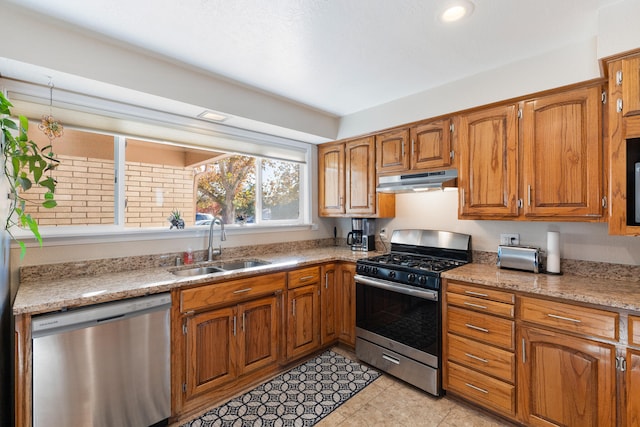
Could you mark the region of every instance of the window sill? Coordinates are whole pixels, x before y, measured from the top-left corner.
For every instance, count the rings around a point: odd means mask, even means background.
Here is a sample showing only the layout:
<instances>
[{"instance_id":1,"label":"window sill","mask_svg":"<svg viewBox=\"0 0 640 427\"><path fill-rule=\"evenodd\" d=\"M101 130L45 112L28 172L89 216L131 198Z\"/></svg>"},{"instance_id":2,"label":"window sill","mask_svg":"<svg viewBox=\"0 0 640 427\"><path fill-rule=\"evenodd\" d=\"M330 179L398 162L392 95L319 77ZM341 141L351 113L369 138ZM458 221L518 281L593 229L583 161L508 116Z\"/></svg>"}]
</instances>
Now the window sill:
<instances>
[{"instance_id":1,"label":"window sill","mask_svg":"<svg viewBox=\"0 0 640 427\"><path fill-rule=\"evenodd\" d=\"M72 229L66 226L64 231L54 227L40 229L43 243L43 247L82 244L111 243L141 241L164 240L177 238L184 239L205 237L209 232L209 225L191 226L184 229L154 228L141 229L137 228L124 228L112 226L80 227ZM225 231L227 235L261 234L317 230L317 224L278 225L234 225L225 225ZM24 242L27 247L37 247L40 245L30 232L23 230L12 230L15 237ZM219 233L220 228L217 224L214 229L214 235ZM18 247L17 243L12 242L12 247Z\"/></svg>"}]
</instances>

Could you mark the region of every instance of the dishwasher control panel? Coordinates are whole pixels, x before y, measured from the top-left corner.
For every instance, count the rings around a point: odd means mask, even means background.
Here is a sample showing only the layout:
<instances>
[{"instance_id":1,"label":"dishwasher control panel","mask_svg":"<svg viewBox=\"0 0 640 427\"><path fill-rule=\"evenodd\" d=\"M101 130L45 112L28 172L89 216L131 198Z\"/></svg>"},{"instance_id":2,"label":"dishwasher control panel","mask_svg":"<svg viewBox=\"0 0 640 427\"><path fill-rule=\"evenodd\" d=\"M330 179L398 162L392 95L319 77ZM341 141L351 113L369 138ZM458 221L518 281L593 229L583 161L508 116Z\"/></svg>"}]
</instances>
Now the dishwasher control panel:
<instances>
[{"instance_id":1,"label":"dishwasher control panel","mask_svg":"<svg viewBox=\"0 0 640 427\"><path fill-rule=\"evenodd\" d=\"M32 333L34 337L60 330L61 328L80 327L85 327L90 323L98 324L148 312L167 308L171 303L171 297L169 293L162 293L153 295L99 304L61 312L33 316L32 321Z\"/></svg>"}]
</instances>

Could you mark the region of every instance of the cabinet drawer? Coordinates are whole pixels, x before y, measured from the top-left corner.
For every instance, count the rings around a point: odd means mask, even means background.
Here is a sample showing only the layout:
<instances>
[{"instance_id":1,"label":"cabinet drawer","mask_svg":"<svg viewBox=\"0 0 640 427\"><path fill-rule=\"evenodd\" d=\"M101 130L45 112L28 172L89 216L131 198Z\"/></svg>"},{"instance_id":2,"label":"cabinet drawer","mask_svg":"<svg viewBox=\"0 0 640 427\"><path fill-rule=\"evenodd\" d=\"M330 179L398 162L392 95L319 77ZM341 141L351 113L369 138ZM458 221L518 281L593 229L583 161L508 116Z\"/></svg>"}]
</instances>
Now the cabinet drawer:
<instances>
[{"instance_id":1,"label":"cabinet drawer","mask_svg":"<svg viewBox=\"0 0 640 427\"><path fill-rule=\"evenodd\" d=\"M511 320L504 319L493 316L462 309L455 307L448 307L448 331L507 349L514 350L514 322Z\"/></svg>"},{"instance_id":2,"label":"cabinet drawer","mask_svg":"<svg viewBox=\"0 0 640 427\"><path fill-rule=\"evenodd\" d=\"M640 316L629 315L628 320L628 341L629 345L640 346Z\"/></svg>"},{"instance_id":3,"label":"cabinet drawer","mask_svg":"<svg viewBox=\"0 0 640 427\"><path fill-rule=\"evenodd\" d=\"M498 378L513 383L515 378L515 358L514 353L452 334L448 334L448 355L449 359L467 367L471 367Z\"/></svg>"},{"instance_id":4,"label":"cabinet drawer","mask_svg":"<svg viewBox=\"0 0 640 427\"><path fill-rule=\"evenodd\" d=\"M203 309L208 307L224 305L238 301L283 290L285 285L285 273L273 274L253 277L237 280L206 285L181 291L180 308L182 313Z\"/></svg>"},{"instance_id":5,"label":"cabinet drawer","mask_svg":"<svg viewBox=\"0 0 640 427\"><path fill-rule=\"evenodd\" d=\"M453 391L465 397L474 402L513 416L515 413L515 386L506 383L461 366L455 363L448 362L448 390Z\"/></svg>"},{"instance_id":6,"label":"cabinet drawer","mask_svg":"<svg viewBox=\"0 0 640 427\"><path fill-rule=\"evenodd\" d=\"M476 311L512 318L514 317L514 305L471 296L457 293L447 292L447 303L449 304Z\"/></svg>"},{"instance_id":7,"label":"cabinet drawer","mask_svg":"<svg viewBox=\"0 0 640 427\"><path fill-rule=\"evenodd\" d=\"M520 297L520 318L524 321L559 329L563 331L616 340L618 339L619 314L602 310L583 307L570 304L556 302L526 297Z\"/></svg>"},{"instance_id":8,"label":"cabinet drawer","mask_svg":"<svg viewBox=\"0 0 640 427\"><path fill-rule=\"evenodd\" d=\"M300 269L293 271L287 272L288 284L289 289L300 287L320 281L320 266L315 266L317 267L312 267Z\"/></svg>"},{"instance_id":9,"label":"cabinet drawer","mask_svg":"<svg viewBox=\"0 0 640 427\"><path fill-rule=\"evenodd\" d=\"M515 304L515 298L514 294L497 290L477 287L465 283L453 281L449 281L447 285L447 291L453 293L465 295L473 297L491 300L508 304Z\"/></svg>"}]
</instances>

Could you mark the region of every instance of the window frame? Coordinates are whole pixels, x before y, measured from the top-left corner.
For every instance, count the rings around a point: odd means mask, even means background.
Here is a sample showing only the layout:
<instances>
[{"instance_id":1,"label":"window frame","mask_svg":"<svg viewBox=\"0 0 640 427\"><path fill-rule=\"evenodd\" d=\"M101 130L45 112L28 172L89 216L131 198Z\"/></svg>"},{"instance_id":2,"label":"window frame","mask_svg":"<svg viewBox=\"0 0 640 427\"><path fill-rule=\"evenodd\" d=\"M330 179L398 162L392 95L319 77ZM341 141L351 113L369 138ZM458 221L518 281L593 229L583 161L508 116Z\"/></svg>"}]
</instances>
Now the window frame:
<instances>
[{"instance_id":1,"label":"window frame","mask_svg":"<svg viewBox=\"0 0 640 427\"><path fill-rule=\"evenodd\" d=\"M206 225L192 225L182 230L169 230L169 226L163 227L126 227L124 223L124 204L125 194L124 165L126 159L118 154L124 146L124 141L129 138L164 144L173 144L196 149L206 148L218 151L228 151L217 148L214 141L209 147L188 143L182 143L163 141L140 134L130 134L92 127L87 127L70 124L66 126L63 120L65 128L105 134L113 136L115 149L114 172L118 178L114 186L114 209L116 213L113 225L38 226L44 243L85 242L109 242L162 239L173 238L178 232L181 238L200 237L210 227ZM267 156L246 152L239 152L236 154L300 163L300 218L297 222L274 220L253 224L225 224L226 229L232 234L283 232L317 229L317 225L312 222L312 202L313 144L231 127L225 127L219 124L211 124L212 128L219 132L221 126L237 140L244 140L255 145L257 141L265 146L275 146L280 152L287 147L303 155L304 161L299 162L285 158ZM168 115L174 120L167 126L173 130L177 127L183 131L201 133L198 129L191 127L192 118L184 118L165 112L159 112L129 105L121 109L115 118L109 111L117 102L83 96L91 100L92 104L80 109L80 113L87 112L107 118L112 121L118 119L141 122L146 126L151 122L158 126L165 124ZM25 93L29 103L43 107L43 111L49 109L49 88L27 83L0 79L0 89L7 95L10 89L15 93ZM27 246L37 246L37 241L29 231L14 226L11 231L17 238L24 241ZM12 108L13 115L22 115L23 113ZM198 120L199 127L208 125ZM135 107L135 114L126 115ZM30 121L36 121L37 117L29 117ZM105 110L99 108L104 104ZM54 107L54 114L58 107Z\"/></svg>"}]
</instances>

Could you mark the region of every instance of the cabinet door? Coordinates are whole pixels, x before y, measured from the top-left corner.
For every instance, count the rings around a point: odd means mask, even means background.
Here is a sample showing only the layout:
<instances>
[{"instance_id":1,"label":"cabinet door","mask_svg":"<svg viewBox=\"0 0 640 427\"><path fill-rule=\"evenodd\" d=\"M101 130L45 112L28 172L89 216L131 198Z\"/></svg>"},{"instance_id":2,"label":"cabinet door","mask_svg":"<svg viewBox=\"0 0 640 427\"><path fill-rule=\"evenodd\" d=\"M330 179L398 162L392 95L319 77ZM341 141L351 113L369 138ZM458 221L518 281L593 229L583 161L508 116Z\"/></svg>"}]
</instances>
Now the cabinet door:
<instances>
[{"instance_id":1,"label":"cabinet door","mask_svg":"<svg viewBox=\"0 0 640 427\"><path fill-rule=\"evenodd\" d=\"M623 103L622 114L625 116L635 115L640 114L640 55L632 58L627 58L622 60L622 99Z\"/></svg>"},{"instance_id":2,"label":"cabinet door","mask_svg":"<svg viewBox=\"0 0 640 427\"><path fill-rule=\"evenodd\" d=\"M333 263L322 266L321 273L322 280L321 285L321 323L321 344L324 345L338 339L338 326L339 312L336 307L339 301L336 268L336 264Z\"/></svg>"},{"instance_id":3,"label":"cabinet door","mask_svg":"<svg viewBox=\"0 0 640 427\"><path fill-rule=\"evenodd\" d=\"M400 172L408 170L410 166L410 154L408 145L409 137L409 129L401 129L392 131L377 135L375 139L376 151L376 162L377 172L380 174L395 172Z\"/></svg>"},{"instance_id":4,"label":"cabinet door","mask_svg":"<svg viewBox=\"0 0 640 427\"><path fill-rule=\"evenodd\" d=\"M416 126L411 128L411 169L426 169L438 167L445 167L451 165L451 130L450 132L451 120L448 119Z\"/></svg>"},{"instance_id":5,"label":"cabinet door","mask_svg":"<svg viewBox=\"0 0 640 427\"><path fill-rule=\"evenodd\" d=\"M319 214L322 216L327 216L344 214L345 210L344 199L345 186L344 159L344 144L330 144L328 145L320 145L318 149L319 165Z\"/></svg>"},{"instance_id":6,"label":"cabinet door","mask_svg":"<svg viewBox=\"0 0 640 427\"><path fill-rule=\"evenodd\" d=\"M237 331L235 307L229 307L207 312L190 317L186 321L187 332L186 337L186 400L193 396L213 389L236 378L237 374L236 368L234 363L236 350L235 335Z\"/></svg>"},{"instance_id":7,"label":"cabinet door","mask_svg":"<svg viewBox=\"0 0 640 427\"><path fill-rule=\"evenodd\" d=\"M506 105L460 116L459 141L460 147L459 184L459 217L494 219L504 217L514 217L518 215L517 200L518 172L517 105Z\"/></svg>"},{"instance_id":8,"label":"cabinet door","mask_svg":"<svg viewBox=\"0 0 640 427\"><path fill-rule=\"evenodd\" d=\"M626 421L625 425L630 426L640 426L640 351L628 349L627 352L626 390Z\"/></svg>"},{"instance_id":9,"label":"cabinet door","mask_svg":"<svg viewBox=\"0 0 640 427\"><path fill-rule=\"evenodd\" d=\"M319 321L319 284L315 284L293 289L288 291L288 319L287 354L289 359L292 359L312 351L318 348L320 344Z\"/></svg>"},{"instance_id":10,"label":"cabinet door","mask_svg":"<svg viewBox=\"0 0 640 427\"><path fill-rule=\"evenodd\" d=\"M360 215L372 215L376 213L376 194L375 155L375 147L373 137L369 137L352 141L345 143L346 171L345 180L346 178L346 213Z\"/></svg>"},{"instance_id":11,"label":"cabinet door","mask_svg":"<svg viewBox=\"0 0 640 427\"><path fill-rule=\"evenodd\" d=\"M602 216L602 181L603 183L601 124L601 87L593 87L574 90L525 102L522 121L523 129L523 151L524 163L523 172L524 214L529 217L583 217L596 219Z\"/></svg>"},{"instance_id":12,"label":"cabinet door","mask_svg":"<svg viewBox=\"0 0 640 427\"><path fill-rule=\"evenodd\" d=\"M523 326L521 330L522 355L518 365L518 391L519 411L525 423L536 426L599 427L616 426L615 347L610 345L549 331Z\"/></svg>"},{"instance_id":13,"label":"cabinet door","mask_svg":"<svg viewBox=\"0 0 640 427\"><path fill-rule=\"evenodd\" d=\"M278 308L278 297L272 296L270 297L244 303L238 307L238 317L239 323L237 337L238 350L237 356L238 375L275 363L278 358L278 344L279 340L278 327L279 323Z\"/></svg>"},{"instance_id":14,"label":"cabinet door","mask_svg":"<svg viewBox=\"0 0 640 427\"><path fill-rule=\"evenodd\" d=\"M355 264L347 263L349 264L340 264L338 272L339 276L338 281L338 301L341 306L339 320L339 337L340 341L355 348L355 330L356 316L355 311L356 307L355 300L356 295L355 290Z\"/></svg>"}]
</instances>

